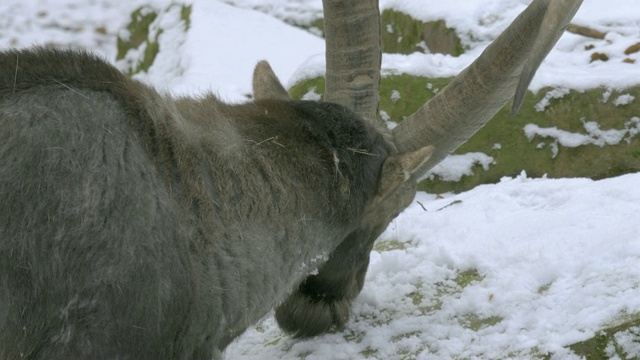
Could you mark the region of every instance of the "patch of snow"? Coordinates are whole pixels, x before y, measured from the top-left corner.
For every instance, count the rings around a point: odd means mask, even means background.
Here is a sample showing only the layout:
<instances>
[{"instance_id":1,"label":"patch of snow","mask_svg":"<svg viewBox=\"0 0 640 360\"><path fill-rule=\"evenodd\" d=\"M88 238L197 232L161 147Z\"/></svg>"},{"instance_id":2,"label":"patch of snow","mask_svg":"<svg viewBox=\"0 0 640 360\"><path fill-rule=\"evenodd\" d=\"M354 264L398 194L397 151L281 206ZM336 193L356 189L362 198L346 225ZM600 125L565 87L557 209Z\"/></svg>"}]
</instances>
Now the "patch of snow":
<instances>
[{"instance_id":1,"label":"patch of snow","mask_svg":"<svg viewBox=\"0 0 640 360\"><path fill-rule=\"evenodd\" d=\"M540 353L555 352L554 359L580 359L563 346L590 338L601 326L623 314L640 312L640 280L635 270L640 258L640 229L635 225L640 219L640 173L596 181L585 179L531 179L524 173L514 178L503 178L499 184L479 186L465 193L440 197L419 192L413 204L402 213L383 234L379 241L407 240L403 250L373 252L363 291L354 304L354 314L343 331L309 339L293 339L283 335L270 315L257 329L251 329L228 349L227 356L234 359L297 359L302 356L308 359L357 359L366 351L374 359L400 359L402 354L414 354L417 359L492 358L530 358L528 350L536 347ZM476 269L482 278L459 290L451 279L465 269ZM463 319L471 315L480 319L492 317L497 321L476 331L469 329Z\"/></svg>"},{"instance_id":2,"label":"patch of snow","mask_svg":"<svg viewBox=\"0 0 640 360\"><path fill-rule=\"evenodd\" d=\"M316 101L320 101L322 97L322 95L316 91L316 87L314 86L306 93L303 95L301 99L304 100Z\"/></svg>"},{"instance_id":3,"label":"patch of snow","mask_svg":"<svg viewBox=\"0 0 640 360\"><path fill-rule=\"evenodd\" d=\"M305 80L325 76L326 68L325 53L317 53L319 54L312 55L305 59L293 72L286 84L288 88L296 84Z\"/></svg>"},{"instance_id":4,"label":"patch of snow","mask_svg":"<svg viewBox=\"0 0 640 360\"><path fill-rule=\"evenodd\" d=\"M552 153L552 158L556 158L559 152L558 140L557 142L557 140L552 142L549 145L550 148Z\"/></svg>"},{"instance_id":5,"label":"patch of snow","mask_svg":"<svg viewBox=\"0 0 640 360\"><path fill-rule=\"evenodd\" d=\"M399 99L400 101L401 97L399 91L395 90L393 90L391 94L390 99L391 99L393 103L396 103Z\"/></svg>"},{"instance_id":6,"label":"patch of snow","mask_svg":"<svg viewBox=\"0 0 640 360\"><path fill-rule=\"evenodd\" d=\"M477 152L472 152L460 155L450 155L437 165L432 168L424 177L425 178L433 179L437 177L444 181L448 181L455 182L460 180L464 176L469 176L473 175L473 166L480 165L485 171L488 170L490 165L494 163L494 158L483 153Z\"/></svg>"},{"instance_id":7,"label":"patch of snow","mask_svg":"<svg viewBox=\"0 0 640 360\"><path fill-rule=\"evenodd\" d=\"M182 6L174 4L168 6L154 7L153 11L157 13L157 16L149 26L149 39L157 39L158 45L162 52L162 55L156 57L148 71L135 74L133 78L149 83L154 83L154 79L162 78L166 87L174 88L189 67L189 58L181 55L185 51L184 47L187 37L186 24L181 18L181 14ZM132 49L126 53L124 58L116 63L119 68L128 72L134 70L138 67L144 56L146 48L146 43L144 43L138 48ZM149 7L145 7L142 15L153 10ZM124 34L128 34L127 30Z\"/></svg>"},{"instance_id":8,"label":"patch of snow","mask_svg":"<svg viewBox=\"0 0 640 360\"><path fill-rule=\"evenodd\" d=\"M635 97L633 95L627 94L623 94L616 98L615 102L613 103L617 106L627 105L631 103L635 100Z\"/></svg>"},{"instance_id":9,"label":"patch of snow","mask_svg":"<svg viewBox=\"0 0 640 360\"><path fill-rule=\"evenodd\" d=\"M391 119L387 112L380 110L379 113L379 115L385 122L391 120Z\"/></svg>"},{"instance_id":10,"label":"patch of snow","mask_svg":"<svg viewBox=\"0 0 640 360\"><path fill-rule=\"evenodd\" d=\"M305 31L288 25L272 17L254 11L236 8L217 1L201 0L192 0L193 4L191 20L191 29L183 47L183 53L179 53L168 46L162 56L180 56L188 59L189 65L184 74L172 88L175 92L185 94L201 93L208 90L213 91L228 101L244 101L251 92L251 77L255 66L259 60L267 60L278 77L286 84L298 66L311 56L325 51L323 40ZM293 45L296 51L291 51Z\"/></svg>"},{"instance_id":11,"label":"patch of snow","mask_svg":"<svg viewBox=\"0 0 640 360\"><path fill-rule=\"evenodd\" d=\"M537 136L553 139L555 143L565 147L575 147L587 145L595 145L601 147L608 145L617 145L623 140L628 142L640 132L640 123L639 118L634 117L626 122L623 129L616 129L602 130L597 122L593 121L583 121L583 126L587 134L578 133L574 133L554 127L541 127L535 124L527 124L524 128L525 135L530 142Z\"/></svg>"},{"instance_id":12,"label":"patch of snow","mask_svg":"<svg viewBox=\"0 0 640 360\"><path fill-rule=\"evenodd\" d=\"M541 101L537 103L534 107L537 112L541 112L545 110L547 106L549 106L551 99L560 99L566 95L570 92L568 88L556 88L547 92Z\"/></svg>"},{"instance_id":13,"label":"patch of snow","mask_svg":"<svg viewBox=\"0 0 640 360\"><path fill-rule=\"evenodd\" d=\"M609 99L612 94L612 90L610 89L608 89L603 93L602 98L602 102L604 103L608 102Z\"/></svg>"},{"instance_id":14,"label":"patch of snow","mask_svg":"<svg viewBox=\"0 0 640 360\"><path fill-rule=\"evenodd\" d=\"M295 24L299 25L308 26L315 20L322 18L322 2L317 0L221 0L224 2L235 7L261 12L291 24Z\"/></svg>"}]
</instances>

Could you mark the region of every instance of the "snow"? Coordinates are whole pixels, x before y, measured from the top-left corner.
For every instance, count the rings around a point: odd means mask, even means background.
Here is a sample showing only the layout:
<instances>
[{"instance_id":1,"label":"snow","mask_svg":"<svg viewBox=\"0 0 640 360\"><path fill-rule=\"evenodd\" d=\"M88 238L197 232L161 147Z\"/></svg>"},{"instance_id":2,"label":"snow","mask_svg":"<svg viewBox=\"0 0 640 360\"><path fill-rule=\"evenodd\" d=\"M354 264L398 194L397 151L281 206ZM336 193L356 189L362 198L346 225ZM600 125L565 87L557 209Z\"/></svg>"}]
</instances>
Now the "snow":
<instances>
[{"instance_id":1,"label":"snow","mask_svg":"<svg viewBox=\"0 0 640 360\"><path fill-rule=\"evenodd\" d=\"M564 35L543 63L530 86L530 90L536 92L545 87L563 87L580 90L601 86L619 88L625 88L636 84L640 71L639 66L622 62L626 58L636 61L640 61L640 53L627 55L623 52L629 47L637 43L640 36L640 28L637 15L634 11L640 5L634 0L585 0L571 23L589 27L608 34L603 41L568 33ZM475 59L488 44L494 38L508 26L515 16L525 8L529 1L517 0L493 0L489 1L475 0L430 1L406 0L381 0L381 9L390 8L399 10L425 21L444 19L449 26L454 26L467 51L458 58L436 54L389 55L383 56L383 68L389 71L396 71L415 75L448 77L458 73ZM590 55L597 52L607 54L609 61L599 61L591 62Z\"/></svg>"},{"instance_id":2,"label":"snow","mask_svg":"<svg viewBox=\"0 0 640 360\"><path fill-rule=\"evenodd\" d=\"M397 90L393 90L390 97L393 103L395 103L401 99L401 96L399 91Z\"/></svg>"},{"instance_id":3,"label":"snow","mask_svg":"<svg viewBox=\"0 0 640 360\"><path fill-rule=\"evenodd\" d=\"M167 0L149 2L159 15L151 26L152 38L156 36L156 29L162 28L158 41L162 54L146 73L136 74L137 79L153 84L162 89L181 95L192 95L211 90L225 100L233 102L244 101L251 92L251 78L254 66L259 60L268 60L277 76L283 79L290 78L297 67L312 55L323 52L324 42L320 38L261 13L237 8L218 1L193 1L191 12L191 28L199 31L191 31L185 36L184 25L180 24L180 7ZM134 52L131 56L135 58L138 52ZM296 51L291 51L294 43ZM169 7L170 11L161 11Z\"/></svg>"},{"instance_id":4,"label":"snow","mask_svg":"<svg viewBox=\"0 0 640 360\"><path fill-rule=\"evenodd\" d=\"M197 89L209 87L217 83L211 80L211 74L215 74L221 85L213 89L225 99L228 94L239 93L243 95L250 94L251 76L255 65L260 59L269 61L276 75L284 79L290 77L295 69L309 56L323 51L324 44L322 40L302 30L287 25L271 17L257 12L238 9L216 1L196 1L192 10L192 28L200 28L208 30L191 35L185 44L184 53L192 54L191 65L182 78L178 89L192 88ZM209 48L204 51L203 46ZM232 49L229 55L228 49Z\"/></svg>"},{"instance_id":5,"label":"snow","mask_svg":"<svg viewBox=\"0 0 640 360\"><path fill-rule=\"evenodd\" d=\"M640 133L640 117L633 117L625 123L623 129L614 129L602 130L597 122L593 121L583 121L583 126L587 134L579 133L574 133L554 127L543 128L535 124L527 124L524 128L524 135L531 141L537 136L544 138L549 138L553 139L555 144L559 144L565 147L575 147L593 144L600 147L607 145L616 145L623 141L628 143L636 136ZM558 153L556 148L553 158Z\"/></svg>"},{"instance_id":6,"label":"snow","mask_svg":"<svg viewBox=\"0 0 640 360\"><path fill-rule=\"evenodd\" d=\"M542 100L534 106L534 107L537 112L543 112L549 106L551 99L559 99L570 93L568 88L554 88L546 93Z\"/></svg>"},{"instance_id":7,"label":"snow","mask_svg":"<svg viewBox=\"0 0 640 360\"><path fill-rule=\"evenodd\" d=\"M492 185L484 185L459 195L418 193L414 202L386 230L372 255L365 286L353 307L354 313L345 330L306 340L292 339L279 331L271 314L232 344L225 353L229 359L356 359L366 357L381 359L529 358L531 349L539 353L554 352L554 359L578 359L564 346L590 337L602 328L640 311L640 226L640 173L602 180L529 178L524 174ZM323 41L317 36L286 24L308 24L321 15L321 0L188 0L193 5L191 31L185 36L175 11L167 11L155 21L165 29L159 36L161 56L147 74L138 75L142 80L178 94L200 94L210 90L231 101L242 101L250 92L251 69L258 60L267 59L284 82L290 86L301 79L324 74ZM608 101L613 90L623 92L613 100L617 106L635 106L635 99L621 90L640 83L640 53L623 53L640 38L640 3L636 0L585 0L573 23L609 33L603 41L566 33L540 68L530 87L536 92L548 85L555 89L546 102L570 89L579 90L602 86L609 89L601 101ZM0 2L0 49L41 44L89 48L115 63L115 36L123 31L133 9L146 2L156 9L168 9L170 0L11 0ZM526 0L381 0L381 9L398 9L424 20L445 19L458 33L468 51L459 58L437 54L383 55L383 73L402 73L439 77L454 76L472 61L526 5ZM527 136L550 138L550 147L616 143L640 134L640 118L632 117L623 129L601 129L590 118L584 121L585 133L571 133L558 129L526 125ZM446 161L464 164L444 167L443 173L454 178L477 164L489 167L493 159L482 153ZM618 343L630 354L639 354L637 329L617 334ZM610 61L590 61L593 52L606 53ZM472 281L463 287L456 280L463 274L472 274Z\"/></svg>"},{"instance_id":8,"label":"snow","mask_svg":"<svg viewBox=\"0 0 640 360\"><path fill-rule=\"evenodd\" d=\"M627 105L632 103L635 99L635 97L629 94L623 94L616 98L615 102L613 103L617 106Z\"/></svg>"},{"instance_id":9,"label":"snow","mask_svg":"<svg viewBox=\"0 0 640 360\"><path fill-rule=\"evenodd\" d=\"M425 178L433 179L437 177L444 181L458 182L464 176L469 176L474 174L472 168L476 165L481 165L484 170L488 170L489 166L494 163L493 157L487 155L479 152L470 152L460 155L454 154L449 156L437 165L432 168L425 176Z\"/></svg>"}]
</instances>

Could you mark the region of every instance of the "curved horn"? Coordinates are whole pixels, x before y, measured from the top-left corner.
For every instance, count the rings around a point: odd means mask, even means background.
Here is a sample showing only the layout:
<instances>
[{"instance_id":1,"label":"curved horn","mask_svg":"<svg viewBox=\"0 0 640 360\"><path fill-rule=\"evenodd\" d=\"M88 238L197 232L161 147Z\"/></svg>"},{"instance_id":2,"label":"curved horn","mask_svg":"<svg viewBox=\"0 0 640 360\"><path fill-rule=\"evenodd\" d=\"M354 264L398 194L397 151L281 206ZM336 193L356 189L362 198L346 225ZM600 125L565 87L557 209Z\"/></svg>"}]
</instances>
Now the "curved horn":
<instances>
[{"instance_id":1,"label":"curved horn","mask_svg":"<svg viewBox=\"0 0 640 360\"><path fill-rule=\"evenodd\" d=\"M540 27L540 32L532 48L531 55L524 67L517 87L513 102L511 112L515 113L519 110L529 85L535 73L545 57L546 57L568 26L570 21L577 11L582 1L553 1L549 3L548 9Z\"/></svg>"},{"instance_id":2,"label":"curved horn","mask_svg":"<svg viewBox=\"0 0 640 360\"><path fill-rule=\"evenodd\" d=\"M487 47L480 57L464 70L445 88L413 114L408 117L393 130L395 144L401 152L407 152L429 145L435 146L432 156L416 174L422 175L465 142L492 118L514 95L519 84L526 89L537 67L564 31L573 16L581 4L583 0L534 0L494 42ZM516 102L522 100L524 90L517 94Z\"/></svg>"}]
</instances>

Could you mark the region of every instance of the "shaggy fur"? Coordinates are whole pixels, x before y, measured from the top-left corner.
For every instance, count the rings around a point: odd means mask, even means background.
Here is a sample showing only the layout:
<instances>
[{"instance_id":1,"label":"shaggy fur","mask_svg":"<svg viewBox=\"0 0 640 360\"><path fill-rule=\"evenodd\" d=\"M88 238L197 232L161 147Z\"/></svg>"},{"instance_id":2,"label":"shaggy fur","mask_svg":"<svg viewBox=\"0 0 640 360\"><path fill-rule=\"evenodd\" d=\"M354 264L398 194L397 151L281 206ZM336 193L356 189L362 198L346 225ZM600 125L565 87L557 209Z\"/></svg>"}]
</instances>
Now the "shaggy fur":
<instances>
[{"instance_id":1,"label":"shaggy fur","mask_svg":"<svg viewBox=\"0 0 640 360\"><path fill-rule=\"evenodd\" d=\"M169 97L130 79L99 58L80 52L36 49L0 53L0 287L0 359L216 359L228 343L284 299L296 287L315 300L319 293L332 294L331 301L350 301L360 290L370 246L378 230L359 230L367 221L367 212L377 194L382 165L390 151L378 132L346 109L334 104L265 99L239 105L226 105L210 94L199 99ZM348 240L344 254L330 257L345 268L348 286L327 290L306 277L329 257L344 239ZM346 315L335 315L330 321L343 325ZM343 271L338 265L329 275L327 281ZM354 257L361 258L350 265L343 263Z\"/></svg>"},{"instance_id":2,"label":"shaggy fur","mask_svg":"<svg viewBox=\"0 0 640 360\"><path fill-rule=\"evenodd\" d=\"M408 191L404 187L415 187L415 183L394 181L402 176L390 176L395 196L378 196L372 204L368 206L358 229L349 234L346 238L331 255L326 263L322 264L317 274L309 275L285 301L276 308L275 316L280 327L293 335L303 337L314 336L332 330L339 330L344 327L350 315L352 302L362 290L369 262L369 256L375 241L393 219L412 202L414 192ZM431 148L424 148L415 153L409 154L408 158L415 157L409 167L415 169L430 156ZM393 160L407 159L407 156L403 157L390 156L382 170L394 169L398 163ZM383 174L382 179L390 179Z\"/></svg>"}]
</instances>

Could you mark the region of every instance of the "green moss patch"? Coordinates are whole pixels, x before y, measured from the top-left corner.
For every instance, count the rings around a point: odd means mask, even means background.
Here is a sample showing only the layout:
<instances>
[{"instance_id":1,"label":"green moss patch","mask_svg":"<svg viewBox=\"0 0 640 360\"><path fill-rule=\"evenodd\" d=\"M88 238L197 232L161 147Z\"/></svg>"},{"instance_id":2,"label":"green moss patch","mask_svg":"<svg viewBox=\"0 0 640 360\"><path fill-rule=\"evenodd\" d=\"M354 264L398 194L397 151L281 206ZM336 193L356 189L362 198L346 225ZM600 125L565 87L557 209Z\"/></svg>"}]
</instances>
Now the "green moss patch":
<instances>
[{"instance_id":1,"label":"green moss patch","mask_svg":"<svg viewBox=\"0 0 640 360\"><path fill-rule=\"evenodd\" d=\"M126 28L127 32L126 36L118 36L117 41L117 51L116 60L122 60L126 59L128 51L135 50L141 51L141 55L127 65L128 74L131 75L141 72L146 72L154 62L160 50L159 37L164 32L162 28L154 29L152 26L161 12L168 12L178 8L181 20L184 24L185 32L189 29L191 25L190 17L192 9L192 5L176 4L171 4L165 9L160 10L148 5L141 6L132 13L131 20Z\"/></svg>"},{"instance_id":2,"label":"green moss patch","mask_svg":"<svg viewBox=\"0 0 640 360\"><path fill-rule=\"evenodd\" d=\"M455 29L449 28L444 20L425 22L415 19L404 13L389 9L385 9L381 14L381 39L382 51L386 53L392 53L409 54L417 51L422 52L429 51L433 53L440 53L458 56L465 51L460 39L457 35ZM318 18L313 20L308 24L291 24L315 34L324 37L325 35L323 18Z\"/></svg>"},{"instance_id":3,"label":"green moss patch","mask_svg":"<svg viewBox=\"0 0 640 360\"><path fill-rule=\"evenodd\" d=\"M121 60L125 58L127 52L132 49L137 49L144 44L146 45L144 52L143 60L134 67L129 69L129 75L142 71L148 70L159 51L157 40L157 36L153 39L149 39L149 29L151 25L156 19L159 14L149 6L142 6L134 11L131 16L131 22L127 25L128 35L126 38L118 36L117 41L117 54L116 59Z\"/></svg>"},{"instance_id":4,"label":"green moss patch","mask_svg":"<svg viewBox=\"0 0 640 360\"><path fill-rule=\"evenodd\" d=\"M387 241L380 241L375 243L373 249L376 251L380 252L396 250L404 250L406 247L406 243L395 240L389 240Z\"/></svg>"},{"instance_id":5,"label":"green moss patch","mask_svg":"<svg viewBox=\"0 0 640 360\"><path fill-rule=\"evenodd\" d=\"M475 314L468 314L460 317L459 321L461 325L468 329L475 331L479 331L482 329L494 326L501 322L503 319L497 316L483 317L485 318L479 316Z\"/></svg>"},{"instance_id":6,"label":"green moss patch","mask_svg":"<svg viewBox=\"0 0 640 360\"><path fill-rule=\"evenodd\" d=\"M382 48L384 53L394 53L409 54L418 51L425 52L425 45L430 52L447 54L457 56L463 53L464 49L454 29L447 27L444 21L423 22L403 13L387 9L382 12L381 17L381 22Z\"/></svg>"},{"instance_id":7,"label":"green moss patch","mask_svg":"<svg viewBox=\"0 0 640 360\"><path fill-rule=\"evenodd\" d=\"M417 50L419 44L422 40L422 28L424 24L420 21L414 19L408 15L392 10L384 10L381 16L381 21L382 27L381 31L383 52L388 53L397 53L408 54Z\"/></svg>"},{"instance_id":8,"label":"green moss patch","mask_svg":"<svg viewBox=\"0 0 640 360\"><path fill-rule=\"evenodd\" d=\"M459 273L453 281L461 287L459 288L464 288L473 283L482 281L484 278L484 276L480 275L476 269L469 269Z\"/></svg>"},{"instance_id":9,"label":"green moss patch","mask_svg":"<svg viewBox=\"0 0 640 360\"><path fill-rule=\"evenodd\" d=\"M640 359L640 354L637 352L640 347L640 314L633 316L627 316L627 320L618 325L606 327L589 339L569 346L570 349L577 355L582 356L587 360L593 360L617 358L622 359Z\"/></svg>"}]
</instances>

